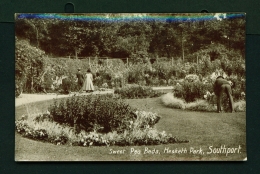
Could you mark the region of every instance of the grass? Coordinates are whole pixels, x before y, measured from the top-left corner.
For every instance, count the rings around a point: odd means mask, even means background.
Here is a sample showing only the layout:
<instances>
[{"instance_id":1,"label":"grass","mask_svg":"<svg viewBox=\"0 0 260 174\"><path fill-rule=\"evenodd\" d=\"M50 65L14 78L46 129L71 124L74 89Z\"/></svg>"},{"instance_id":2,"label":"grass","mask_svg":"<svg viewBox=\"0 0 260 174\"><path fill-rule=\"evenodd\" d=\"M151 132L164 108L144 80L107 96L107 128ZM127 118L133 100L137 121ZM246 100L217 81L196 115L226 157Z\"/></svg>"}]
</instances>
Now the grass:
<instances>
[{"instance_id":1,"label":"grass","mask_svg":"<svg viewBox=\"0 0 260 174\"><path fill-rule=\"evenodd\" d=\"M230 113L200 112L184 111L186 110L166 108L160 101L160 98L148 98L146 99L133 99L125 100L132 106L138 108L141 110L156 112L162 117L155 127L160 131L164 131L173 135L181 139L187 139L191 142L185 143L164 145L146 146L132 146L120 147L116 146L106 147L85 147L64 145L58 146L53 144L36 141L21 137L17 132L15 135L15 160L18 161L144 161L163 160L167 161L200 160L231 160L233 161L245 159L246 155L246 112ZM237 147L240 145L242 149L241 153L229 154L206 154L209 150L209 146L219 147L224 144L227 147ZM38 102L30 106L40 111L46 111L47 106L52 102L49 101L42 102ZM173 149L187 149L187 153L171 154L163 153L165 148ZM20 106L16 108L16 119L20 118L22 114L27 112L25 106ZM206 153L204 154L196 154L190 153L190 148L201 149ZM145 148L147 151L147 147L150 150L156 150L160 151L160 154L144 154ZM116 153L109 154L114 151Z\"/></svg>"}]
</instances>

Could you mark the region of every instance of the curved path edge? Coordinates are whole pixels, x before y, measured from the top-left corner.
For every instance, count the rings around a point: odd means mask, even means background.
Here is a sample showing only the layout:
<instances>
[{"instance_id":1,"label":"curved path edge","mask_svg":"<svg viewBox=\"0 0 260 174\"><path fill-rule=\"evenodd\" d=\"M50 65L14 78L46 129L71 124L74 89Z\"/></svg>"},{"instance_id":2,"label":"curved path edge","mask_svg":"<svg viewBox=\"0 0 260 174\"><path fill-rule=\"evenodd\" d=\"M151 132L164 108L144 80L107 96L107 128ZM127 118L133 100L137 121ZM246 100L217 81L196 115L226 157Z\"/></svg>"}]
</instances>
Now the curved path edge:
<instances>
[{"instance_id":1,"label":"curved path edge","mask_svg":"<svg viewBox=\"0 0 260 174\"><path fill-rule=\"evenodd\" d=\"M70 97L75 95L80 96L84 95L97 94L112 94L115 92L112 90L108 90L106 91L96 91L92 93L72 93L65 95L61 95L53 93L45 94L22 94L17 98L15 98L15 107L21 106L22 105L36 102L41 101L49 100L57 98L63 98Z\"/></svg>"}]
</instances>

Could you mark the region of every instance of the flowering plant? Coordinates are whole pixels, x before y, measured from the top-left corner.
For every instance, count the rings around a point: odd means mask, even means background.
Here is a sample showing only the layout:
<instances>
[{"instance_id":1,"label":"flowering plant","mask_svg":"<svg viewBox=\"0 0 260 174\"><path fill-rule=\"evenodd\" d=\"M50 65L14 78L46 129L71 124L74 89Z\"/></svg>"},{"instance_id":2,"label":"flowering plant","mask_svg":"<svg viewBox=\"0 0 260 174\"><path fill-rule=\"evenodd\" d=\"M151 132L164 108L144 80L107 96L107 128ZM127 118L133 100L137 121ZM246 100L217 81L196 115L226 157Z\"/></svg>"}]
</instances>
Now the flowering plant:
<instances>
[{"instance_id":1,"label":"flowering plant","mask_svg":"<svg viewBox=\"0 0 260 174\"><path fill-rule=\"evenodd\" d=\"M186 81L190 82L194 82L199 81L199 79L198 75L194 74L190 74L186 76L185 79Z\"/></svg>"},{"instance_id":2,"label":"flowering plant","mask_svg":"<svg viewBox=\"0 0 260 174\"><path fill-rule=\"evenodd\" d=\"M79 144L79 145L84 146L102 146L104 145L109 146L110 144L110 142L103 137L102 134L95 132L91 132L89 133L84 135L80 135L81 137Z\"/></svg>"},{"instance_id":3,"label":"flowering plant","mask_svg":"<svg viewBox=\"0 0 260 174\"><path fill-rule=\"evenodd\" d=\"M116 88L114 92L115 94L119 94L121 97L122 98L140 98L153 97L157 97L161 95L161 93L153 90L151 87L143 86L135 84L131 84L133 85L127 85L121 88Z\"/></svg>"},{"instance_id":4,"label":"flowering plant","mask_svg":"<svg viewBox=\"0 0 260 174\"><path fill-rule=\"evenodd\" d=\"M34 129L28 126L29 125L25 122L27 121L21 120L19 120L15 122L15 125L17 132L21 134L26 137L33 139L43 140L48 138L48 136L46 130L42 129Z\"/></svg>"},{"instance_id":5,"label":"flowering plant","mask_svg":"<svg viewBox=\"0 0 260 174\"><path fill-rule=\"evenodd\" d=\"M216 102L216 97L213 91L211 94L208 90L204 96L204 100L205 98L209 104L215 104Z\"/></svg>"}]
</instances>

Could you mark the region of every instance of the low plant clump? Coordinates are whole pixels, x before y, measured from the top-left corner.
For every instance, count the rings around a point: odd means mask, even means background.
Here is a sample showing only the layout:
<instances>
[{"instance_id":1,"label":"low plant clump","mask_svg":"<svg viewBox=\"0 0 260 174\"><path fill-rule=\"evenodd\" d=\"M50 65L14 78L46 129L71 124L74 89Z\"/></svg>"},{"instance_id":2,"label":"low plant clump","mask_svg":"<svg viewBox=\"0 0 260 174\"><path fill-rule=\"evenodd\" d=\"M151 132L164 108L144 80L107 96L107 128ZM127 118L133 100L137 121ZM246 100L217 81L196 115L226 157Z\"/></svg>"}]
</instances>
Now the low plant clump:
<instances>
[{"instance_id":1,"label":"low plant clump","mask_svg":"<svg viewBox=\"0 0 260 174\"><path fill-rule=\"evenodd\" d=\"M152 87L137 85L138 84L133 84L129 85L129 84L124 87L120 88L116 88L114 92L115 94L119 94L121 98L126 99L143 98L145 98L150 97L150 98L154 97L158 97L162 95L164 93L156 91L151 88Z\"/></svg>"},{"instance_id":2,"label":"low plant clump","mask_svg":"<svg viewBox=\"0 0 260 174\"><path fill-rule=\"evenodd\" d=\"M200 99L193 102L186 102L182 99L175 97L173 93L167 93L161 97L161 100L164 105L168 107L179 109L189 110L196 111L205 111L212 112L217 110L216 104L216 100L215 96L211 94L211 97L205 97L205 99ZM236 112L245 112L246 110L246 104L245 100L239 100L241 101L234 102L234 108ZM224 111L228 111L229 107L229 105L227 97L225 96L223 99L223 109Z\"/></svg>"}]
</instances>

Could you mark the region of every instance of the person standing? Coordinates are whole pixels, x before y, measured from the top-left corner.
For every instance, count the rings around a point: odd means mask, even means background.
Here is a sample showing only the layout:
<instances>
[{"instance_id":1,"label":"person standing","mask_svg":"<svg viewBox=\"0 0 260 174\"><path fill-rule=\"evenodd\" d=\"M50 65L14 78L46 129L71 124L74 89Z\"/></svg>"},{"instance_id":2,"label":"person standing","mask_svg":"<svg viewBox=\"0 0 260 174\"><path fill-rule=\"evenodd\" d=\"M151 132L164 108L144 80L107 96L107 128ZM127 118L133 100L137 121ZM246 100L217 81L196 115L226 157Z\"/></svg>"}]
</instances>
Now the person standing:
<instances>
[{"instance_id":1,"label":"person standing","mask_svg":"<svg viewBox=\"0 0 260 174\"><path fill-rule=\"evenodd\" d=\"M80 68L78 68L78 71L76 75L77 76L78 84L79 92L82 92L82 89L84 81L84 77L83 73L82 73Z\"/></svg>"},{"instance_id":2,"label":"person standing","mask_svg":"<svg viewBox=\"0 0 260 174\"><path fill-rule=\"evenodd\" d=\"M93 76L90 70L91 69L88 69L86 74L85 77L85 81L83 86L83 90L87 92L93 92L94 90L93 81L92 83L93 79Z\"/></svg>"},{"instance_id":3,"label":"person standing","mask_svg":"<svg viewBox=\"0 0 260 174\"><path fill-rule=\"evenodd\" d=\"M229 105L232 113L233 111L234 113L234 105L233 100L231 87L230 83L221 76L218 76L216 79L216 80L214 84L214 93L216 94L217 98L217 112L221 113L220 112L222 111L221 107L222 103L221 101L224 93L226 93L229 99Z\"/></svg>"},{"instance_id":4,"label":"person standing","mask_svg":"<svg viewBox=\"0 0 260 174\"><path fill-rule=\"evenodd\" d=\"M63 93L65 94L69 94L70 92L71 86L71 82L68 76L62 76L61 79L62 79L62 83Z\"/></svg>"}]
</instances>

